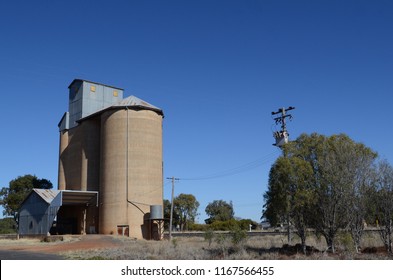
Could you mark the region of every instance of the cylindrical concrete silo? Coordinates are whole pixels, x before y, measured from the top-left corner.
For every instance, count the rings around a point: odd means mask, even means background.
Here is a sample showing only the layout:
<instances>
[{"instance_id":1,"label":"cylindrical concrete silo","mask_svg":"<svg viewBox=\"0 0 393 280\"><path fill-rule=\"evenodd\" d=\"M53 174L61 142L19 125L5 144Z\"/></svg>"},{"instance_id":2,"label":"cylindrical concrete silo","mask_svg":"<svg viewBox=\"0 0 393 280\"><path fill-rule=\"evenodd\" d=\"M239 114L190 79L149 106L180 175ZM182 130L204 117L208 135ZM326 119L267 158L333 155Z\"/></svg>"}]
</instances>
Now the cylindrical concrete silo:
<instances>
[{"instance_id":1,"label":"cylindrical concrete silo","mask_svg":"<svg viewBox=\"0 0 393 280\"><path fill-rule=\"evenodd\" d=\"M68 145L68 130L62 130L64 131L60 131L60 136L59 155L59 164L58 169L59 167L58 174L58 189L61 190L65 190L66 188L65 166L66 165L64 157L65 157L64 152Z\"/></svg>"},{"instance_id":2,"label":"cylindrical concrete silo","mask_svg":"<svg viewBox=\"0 0 393 280\"><path fill-rule=\"evenodd\" d=\"M158 205L162 204L163 195L162 190L162 115L153 110L129 106L131 107L115 108L105 111L101 116L101 166L100 211L100 233L108 234L119 232L119 228L126 228L130 236L140 238L148 235L148 214L150 210L150 205Z\"/></svg>"},{"instance_id":3,"label":"cylindrical concrete silo","mask_svg":"<svg viewBox=\"0 0 393 280\"><path fill-rule=\"evenodd\" d=\"M124 110L107 110L101 116L101 176L100 180L101 184L100 193L100 221L99 223L100 227L99 232L105 234L115 234L118 226L127 224L127 210L126 191L125 187L126 181L126 156L125 152L126 148L126 133L127 131L125 117L126 115Z\"/></svg>"},{"instance_id":4,"label":"cylindrical concrete silo","mask_svg":"<svg viewBox=\"0 0 393 280\"><path fill-rule=\"evenodd\" d=\"M100 118L96 117L84 120L80 125L80 129L83 133L81 141L81 174L80 191L99 191L100 179L100 136L101 138L100 129Z\"/></svg>"}]
</instances>

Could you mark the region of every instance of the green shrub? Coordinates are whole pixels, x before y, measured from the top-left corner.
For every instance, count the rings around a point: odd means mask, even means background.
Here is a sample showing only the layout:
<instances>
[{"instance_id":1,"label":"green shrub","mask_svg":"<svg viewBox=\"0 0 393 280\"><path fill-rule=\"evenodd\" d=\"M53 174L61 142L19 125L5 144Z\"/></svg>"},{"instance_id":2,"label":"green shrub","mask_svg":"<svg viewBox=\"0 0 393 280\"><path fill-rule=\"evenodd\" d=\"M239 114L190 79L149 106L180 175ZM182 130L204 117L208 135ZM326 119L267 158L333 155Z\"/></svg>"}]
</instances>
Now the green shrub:
<instances>
[{"instance_id":1,"label":"green shrub","mask_svg":"<svg viewBox=\"0 0 393 280\"><path fill-rule=\"evenodd\" d=\"M2 218L4 219L0 219L0 234L12 234L17 233L17 225L14 219L12 218Z\"/></svg>"},{"instance_id":2,"label":"green shrub","mask_svg":"<svg viewBox=\"0 0 393 280\"><path fill-rule=\"evenodd\" d=\"M249 225L251 224L254 229L257 227L257 223L249 219L238 220L232 219L231 220L225 221L216 221L209 225L209 226L212 230L219 231L232 231L238 229L249 231Z\"/></svg>"},{"instance_id":3,"label":"green shrub","mask_svg":"<svg viewBox=\"0 0 393 280\"><path fill-rule=\"evenodd\" d=\"M240 220L230 219L232 220L224 221L216 221L210 224L190 224L187 228L191 231L205 231L209 230L218 231L230 231L234 230L238 228L248 231L250 223L252 225L252 229L256 229L258 225L258 224L250 219L244 219Z\"/></svg>"},{"instance_id":4,"label":"green shrub","mask_svg":"<svg viewBox=\"0 0 393 280\"><path fill-rule=\"evenodd\" d=\"M222 258L225 259L228 252L227 235L225 234L221 234L215 234L215 242L217 243L219 250L222 255Z\"/></svg>"},{"instance_id":5,"label":"green shrub","mask_svg":"<svg viewBox=\"0 0 393 280\"><path fill-rule=\"evenodd\" d=\"M231 240L233 245L236 246L238 246L242 244L247 238L247 232L239 227L230 232L231 236Z\"/></svg>"},{"instance_id":6,"label":"green shrub","mask_svg":"<svg viewBox=\"0 0 393 280\"><path fill-rule=\"evenodd\" d=\"M174 238L171 240L171 241L174 248L176 249L178 245L178 240Z\"/></svg>"},{"instance_id":7,"label":"green shrub","mask_svg":"<svg viewBox=\"0 0 393 280\"><path fill-rule=\"evenodd\" d=\"M206 231L209 227L208 225L204 224L190 224L188 229L191 231Z\"/></svg>"},{"instance_id":8,"label":"green shrub","mask_svg":"<svg viewBox=\"0 0 393 280\"><path fill-rule=\"evenodd\" d=\"M344 231L338 233L337 238L338 246L340 246L343 250L348 252L353 253L356 251L355 245L352 237L350 233L346 231Z\"/></svg>"},{"instance_id":9,"label":"green shrub","mask_svg":"<svg viewBox=\"0 0 393 280\"><path fill-rule=\"evenodd\" d=\"M204 239L206 242L207 240L209 244L209 248L210 247L213 240L214 235L214 231L211 229L209 229L205 231L204 235Z\"/></svg>"},{"instance_id":10,"label":"green shrub","mask_svg":"<svg viewBox=\"0 0 393 280\"><path fill-rule=\"evenodd\" d=\"M238 222L236 220L232 219L233 220L223 221L216 221L211 224L210 223L210 228L215 231L228 231L234 229L238 226Z\"/></svg>"}]
</instances>

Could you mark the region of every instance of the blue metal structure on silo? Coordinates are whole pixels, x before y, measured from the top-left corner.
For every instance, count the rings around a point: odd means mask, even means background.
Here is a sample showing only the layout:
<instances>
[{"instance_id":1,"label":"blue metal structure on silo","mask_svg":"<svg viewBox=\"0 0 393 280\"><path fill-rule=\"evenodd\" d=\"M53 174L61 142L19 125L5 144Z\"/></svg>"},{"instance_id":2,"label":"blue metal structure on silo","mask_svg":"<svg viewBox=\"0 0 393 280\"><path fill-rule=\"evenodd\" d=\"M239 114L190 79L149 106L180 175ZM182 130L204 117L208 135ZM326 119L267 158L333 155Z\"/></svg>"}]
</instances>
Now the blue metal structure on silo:
<instances>
[{"instance_id":1,"label":"blue metal structure on silo","mask_svg":"<svg viewBox=\"0 0 393 280\"><path fill-rule=\"evenodd\" d=\"M60 127L67 129L77 126L79 120L113 104L117 103L123 99L123 89L118 88L94 82L79 79L75 79L69 86L69 116L65 115L60 123ZM68 123L68 126L65 124Z\"/></svg>"}]
</instances>

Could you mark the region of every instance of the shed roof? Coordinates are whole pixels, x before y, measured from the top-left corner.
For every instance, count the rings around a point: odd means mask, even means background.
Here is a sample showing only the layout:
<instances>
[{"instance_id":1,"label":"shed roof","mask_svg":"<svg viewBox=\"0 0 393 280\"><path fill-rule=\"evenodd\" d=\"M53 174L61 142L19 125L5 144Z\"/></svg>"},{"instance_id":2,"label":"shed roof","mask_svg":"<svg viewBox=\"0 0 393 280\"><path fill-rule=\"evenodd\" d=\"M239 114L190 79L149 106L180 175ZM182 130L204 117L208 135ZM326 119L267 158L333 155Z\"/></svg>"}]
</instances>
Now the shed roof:
<instances>
[{"instance_id":1,"label":"shed roof","mask_svg":"<svg viewBox=\"0 0 393 280\"><path fill-rule=\"evenodd\" d=\"M62 205L80 205L93 204L98 207L98 192L94 191L79 191L63 190L62 192L61 190L62 200Z\"/></svg>"},{"instance_id":2,"label":"shed roof","mask_svg":"<svg viewBox=\"0 0 393 280\"><path fill-rule=\"evenodd\" d=\"M63 190L41 189L32 189L32 192L28 196L28 197L34 192L42 198L46 203L51 204L55 197L61 193L61 205L78 205L93 204L98 207L98 192L94 191L85 191Z\"/></svg>"},{"instance_id":3,"label":"shed roof","mask_svg":"<svg viewBox=\"0 0 393 280\"><path fill-rule=\"evenodd\" d=\"M38 195L46 202L49 204L51 203L53 199L57 196L60 191L56 190L48 189L33 189L34 192Z\"/></svg>"}]
</instances>

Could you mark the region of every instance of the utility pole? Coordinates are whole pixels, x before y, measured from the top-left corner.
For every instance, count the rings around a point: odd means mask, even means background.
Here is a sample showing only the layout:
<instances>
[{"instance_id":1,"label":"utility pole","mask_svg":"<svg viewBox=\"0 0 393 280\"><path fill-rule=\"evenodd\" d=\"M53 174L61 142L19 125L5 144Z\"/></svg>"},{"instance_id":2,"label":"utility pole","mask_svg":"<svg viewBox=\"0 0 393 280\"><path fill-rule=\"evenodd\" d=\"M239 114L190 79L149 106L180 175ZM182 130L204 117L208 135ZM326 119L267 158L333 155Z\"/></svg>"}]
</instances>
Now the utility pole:
<instances>
[{"instance_id":1,"label":"utility pole","mask_svg":"<svg viewBox=\"0 0 393 280\"><path fill-rule=\"evenodd\" d=\"M287 108L281 108L276 112L272 112L271 115L281 114L281 116L274 118L276 124L281 124L281 130L279 131L275 131L273 134L274 139L275 137L276 143L272 145L274 145L280 148L285 144L289 142L288 141L289 134L286 128L286 118L292 119L292 115L290 114L286 114L287 111L293 110L296 108L291 106Z\"/></svg>"},{"instance_id":2,"label":"utility pole","mask_svg":"<svg viewBox=\"0 0 393 280\"><path fill-rule=\"evenodd\" d=\"M276 112L272 112L271 115L275 115L280 114L282 115L275 118L274 118L276 125L281 123L281 130L279 131L274 131L273 136L276 141L276 143L272 145L279 147L283 152L283 156L286 157L286 154L284 148L283 150L283 145L289 142L289 134L286 127L286 118L292 119L292 115L290 114L286 114L287 111L293 110L296 108L291 106L287 108L281 108ZM288 209L287 216L287 229L288 241L288 245L290 245L291 240L290 217L290 198L291 194L289 189L289 191L287 194L287 205Z\"/></svg>"},{"instance_id":3,"label":"utility pole","mask_svg":"<svg viewBox=\"0 0 393 280\"><path fill-rule=\"evenodd\" d=\"M174 190L175 180L179 180L179 178L172 177L170 178L166 178L169 179L172 181L172 186L171 203L171 208L170 217L169 234L169 240L173 239L172 238L172 230L173 216L174 200Z\"/></svg>"}]
</instances>

